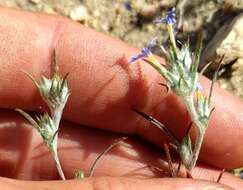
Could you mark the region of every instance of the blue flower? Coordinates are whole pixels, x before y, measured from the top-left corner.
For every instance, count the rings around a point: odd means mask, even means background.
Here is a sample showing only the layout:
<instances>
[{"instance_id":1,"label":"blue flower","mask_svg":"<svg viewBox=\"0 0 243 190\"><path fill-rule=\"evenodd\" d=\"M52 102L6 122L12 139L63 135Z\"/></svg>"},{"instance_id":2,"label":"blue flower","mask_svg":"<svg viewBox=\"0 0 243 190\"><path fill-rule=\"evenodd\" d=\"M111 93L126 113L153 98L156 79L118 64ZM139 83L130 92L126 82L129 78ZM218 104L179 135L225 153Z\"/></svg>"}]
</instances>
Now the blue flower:
<instances>
[{"instance_id":1,"label":"blue flower","mask_svg":"<svg viewBox=\"0 0 243 190\"><path fill-rule=\"evenodd\" d=\"M171 8L173 9L169 10L165 18L163 18L156 20L155 21L156 24L163 23L168 25L172 25L176 24L176 20L175 16L176 18L175 8Z\"/></svg>"},{"instance_id":2,"label":"blue flower","mask_svg":"<svg viewBox=\"0 0 243 190\"><path fill-rule=\"evenodd\" d=\"M124 7L129 11L133 10L132 9L131 1L127 0L129 1L124 2Z\"/></svg>"},{"instance_id":3,"label":"blue flower","mask_svg":"<svg viewBox=\"0 0 243 190\"><path fill-rule=\"evenodd\" d=\"M148 57L150 54L151 56L151 52L149 48L147 47L143 48L142 48L141 52L139 54L132 56L130 61L128 62L131 63L132 63L138 60Z\"/></svg>"},{"instance_id":4,"label":"blue flower","mask_svg":"<svg viewBox=\"0 0 243 190\"><path fill-rule=\"evenodd\" d=\"M132 63L140 59L143 59L148 57L152 55L151 50L155 45L156 47L158 37L157 36L155 37L148 43L147 47L142 48L141 52L139 54L132 56L131 61L130 59L129 63Z\"/></svg>"},{"instance_id":5,"label":"blue flower","mask_svg":"<svg viewBox=\"0 0 243 190\"><path fill-rule=\"evenodd\" d=\"M158 37L154 37L148 44L147 47L142 48L140 53L136 55L132 56L131 60L128 62L130 63L134 62L138 60L146 58L152 55L151 50L153 48L156 46Z\"/></svg>"}]
</instances>

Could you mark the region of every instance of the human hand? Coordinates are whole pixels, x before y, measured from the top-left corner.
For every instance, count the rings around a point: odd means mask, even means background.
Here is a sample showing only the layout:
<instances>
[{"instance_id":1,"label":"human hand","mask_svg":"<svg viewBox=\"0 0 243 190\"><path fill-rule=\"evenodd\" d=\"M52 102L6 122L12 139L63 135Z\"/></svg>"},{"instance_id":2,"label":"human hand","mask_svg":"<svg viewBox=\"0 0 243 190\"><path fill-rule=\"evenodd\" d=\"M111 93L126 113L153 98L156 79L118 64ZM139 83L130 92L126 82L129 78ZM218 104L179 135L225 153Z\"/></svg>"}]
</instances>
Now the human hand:
<instances>
[{"instance_id":1,"label":"human hand","mask_svg":"<svg viewBox=\"0 0 243 190\"><path fill-rule=\"evenodd\" d=\"M93 161L108 145L121 136L136 135L142 139L131 136L126 142L128 146L120 146L113 149L102 160L95 171L95 177L85 179L81 181L55 181L37 182L12 180L1 177L0 184L1 189L41 189L45 188L56 189L90 189L94 188L113 189L125 188L150 189L182 189L221 186L211 182L217 179L220 170L215 168L231 168L243 166L243 152L241 146L243 133L242 126L243 105L238 99L219 89L215 89L214 100L215 109L202 147L199 165L193 170L192 177L207 180L203 181L180 178L152 178L159 177L161 173L152 171L149 165L161 168L167 167L163 161L163 150L152 145L162 146L165 137L162 133L131 111L131 107L135 107L156 117L169 128L179 137L183 136L190 120L182 102L171 94L167 94L157 83L164 82L154 69L143 63L128 65L127 61L137 50L123 43L63 18L23 12L1 8L0 15L1 40L0 47L1 66L0 73L0 105L2 109L0 115L0 174L4 177L29 180L49 180L58 178L54 163L40 137L29 125L19 114L6 109L19 108L31 111L42 111L46 109L35 87L22 71L28 72L38 79L41 75L51 75L52 71L53 50L56 48L60 69L63 74L70 72L68 80L71 91L71 95L63 116L64 120L61 126L59 152L62 166L67 177L72 178L75 171L81 169L87 173ZM243 186L242 181L229 174L224 174L220 182L239 189ZM206 90L209 85L209 81L203 78L202 82ZM145 140L151 143L150 145L145 144L141 139ZM196 131L191 130L192 138Z\"/></svg>"}]
</instances>

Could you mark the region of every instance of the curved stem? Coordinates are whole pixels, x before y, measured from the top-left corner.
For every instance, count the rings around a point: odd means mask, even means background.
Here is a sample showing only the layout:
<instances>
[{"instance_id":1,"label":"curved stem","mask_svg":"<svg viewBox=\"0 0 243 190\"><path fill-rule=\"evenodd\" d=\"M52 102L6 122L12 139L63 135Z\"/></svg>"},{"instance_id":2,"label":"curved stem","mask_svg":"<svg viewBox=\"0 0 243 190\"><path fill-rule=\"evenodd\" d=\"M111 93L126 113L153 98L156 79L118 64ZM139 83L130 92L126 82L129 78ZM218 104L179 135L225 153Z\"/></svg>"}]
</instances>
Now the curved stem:
<instances>
[{"instance_id":1,"label":"curved stem","mask_svg":"<svg viewBox=\"0 0 243 190\"><path fill-rule=\"evenodd\" d=\"M194 146L192 159L188 167L189 172L190 171L195 167L197 160L199 156L200 151L202 144L205 132L205 130L199 130L199 132L195 142L195 146Z\"/></svg>"},{"instance_id":2,"label":"curved stem","mask_svg":"<svg viewBox=\"0 0 243 190\"><path fill-rule=\"evenodd\" d=\"M52 155L55 162L56 167L60 177L61 177L62 180L66 180L64 173L61 166L59 158L57 153L57 149L54 148L51 152L52 152Z\"/></svg>"},{"instance_id":3,"label":"curved stem","mask_svg":"<svg viewBox=\"0 0 243 190\"><path fill-rule=\"evenodd\" d=\"M57 133L54 138L53 141L52 145L52 149L51 151L53 156L54 162L55 160L56 167L58 171L59 175L60 176L62 180L66 180L64 173L61 166L57 151L58 136L58 132ZM54 124L55 130L56 131L58 131L59 128L59 126L61 119L63 110L63 106L61 107L60 107L54 110L51 110L52 119Z\"/></svg>"},{"instance_id":4,"label":"curved stem","mask_svg":"<svg viewBox=\"0 0 243 190\"><path fill-rule=\"evenodd\" d=\"M199 119L194 103L193 96L189 96L187 97L183 97L185 103L191 117L192 122L193 122L198 129L198 133L197 137L195 141L195 144L193 149L192 158L190 161L189 166L188 164L187 168L190 172L194 167L197 161L199 155L203 140L206 128Z\"/></svg>"},{"instance_id":5,"label":"curved stem","mask_svg":"<svg viewBox=\"0 0 243 190\"><path fill-rule=\"evenodd\" d=\"M92 165L89 172L88 177L92 177L95 169L100 159L106 154L114 147L120 143L121 142L127 139L127 137L123 137L119 139L114 142L107 147L95 160Z\"/></svg>"}]
</instances>

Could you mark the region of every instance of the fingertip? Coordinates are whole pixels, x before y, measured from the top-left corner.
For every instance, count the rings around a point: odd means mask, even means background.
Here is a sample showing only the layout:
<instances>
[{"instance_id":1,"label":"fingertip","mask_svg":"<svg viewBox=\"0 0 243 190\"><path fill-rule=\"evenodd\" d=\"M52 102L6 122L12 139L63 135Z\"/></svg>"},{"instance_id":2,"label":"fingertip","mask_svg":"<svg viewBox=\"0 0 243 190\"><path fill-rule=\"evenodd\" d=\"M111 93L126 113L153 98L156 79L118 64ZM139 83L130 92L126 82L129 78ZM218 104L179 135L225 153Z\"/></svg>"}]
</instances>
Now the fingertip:
<instances>
[{"instance_id":1,"label":"fingertip","mask_svg":"<svg viewBox=\"0 0 243 190\"><path fill-rule=\"evenodd\" d=\"M132 189L147 190L151 189L156 190L162 190L160 189L168 190L172 190L176 189L181 190L195 189L220 190L233 190L233 188L218 183L214 183L206 181L178 178L170 178L156 179L142 180L130 178L125 178L103 177L99 177L95 178L86 178L82 180L53 181L44 181L40 182L34 181L20 181L9 179L4 178L0 178L0 183L1 187L5 189L18 190L28 190L37 189L35 190L43 189L62 190L67 189L72 190L77 189L94 190L92 189L122 190Z\"/></svg>"},{"instance_id":2,"label":"fingertip","mask_svg":"<svg viewBox=\"0 0 243 190\"><path fill-rule=\"evenodd\" d=\"M243 143L243 105L242 100L228 92L223 90L216 84L214 91L212 99L212 107L215 108L210 119L209 126L206 132L201 152L201 159L208 163L209 163L220 168L226 168L230 169L240 167L243 165L243 153L239 145Z\"/></svg>"}]
</instances>

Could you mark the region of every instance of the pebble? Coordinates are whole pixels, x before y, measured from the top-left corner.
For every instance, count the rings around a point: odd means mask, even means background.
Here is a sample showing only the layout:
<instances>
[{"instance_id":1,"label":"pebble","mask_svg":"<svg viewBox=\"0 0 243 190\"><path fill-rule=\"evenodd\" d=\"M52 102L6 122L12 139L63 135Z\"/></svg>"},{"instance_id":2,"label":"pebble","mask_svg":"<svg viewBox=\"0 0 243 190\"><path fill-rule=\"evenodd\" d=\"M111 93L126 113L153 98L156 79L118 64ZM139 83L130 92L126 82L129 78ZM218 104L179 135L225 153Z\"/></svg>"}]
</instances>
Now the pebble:
<instances>
[{"instance_id":1,"label":"pebble","mask_svg":"<svg viewBox=\"0 0 243 190\"><path fill-rule=\"evenodd\" d=\"M37 4L41 2L41 0L30 0L28 1L34 4Z\"/></svg>"},{"instance_id":2,"label":"pebble","mask_svg":"<svg viewBox=\"0 0 243 190\"><path fill-rule=\"evenodd\" d=\"M243 1L241 0L224 0L224 7L226 8L227 7L233 10L234 11L235 10L239 10L243 8Z\"/></svg>"},{"instance_id":3,"label":"pebble","mask_svg":"<svg viewBox=\"0 0 243 190\"><path fill-rule=\"evenodd\" d=\"M234 60L241 58L243 58L243 14L240 14L240 15L233 19L231 23L227 24L220 28L216 34L206 47L202 54L201 63L200 65L204 65L210 61L218 62L223 55L225 56L223 60L223 65L227 65L228 64ZM213 70L217 67L217 64L213 64L209 67Z\"/></svg>"},{"instance_id":4,"label":"pebble","mask_svg":"<svg viewBox=\"0 0 243 190\"><path fill-rule=\"evenodd\" d=\"M88 12L86 7L82 5L80 5L76 7L70 11L70 18L76 21L82 21L80 22L87 20L88 16Z\"/></svg>"},{"instance_id":5,"label":"pebble","mask_svg":"<svg viewBox=\"0 0 243 190\"><path fill-rule=\"evenodd\" d=\"M200 66L204 66L207 62L213 61L208 70L209 71L214 71L217 67L220 59L224 56L224 58L221 65L225 68L218 80L221 87L227 90L232 91L236 95L243 98L243 26L243 14L241 14L236 17L228 24L226 24L220 28L213 38L206 47L202 55Z\"/></svg>"}]
</instances>

